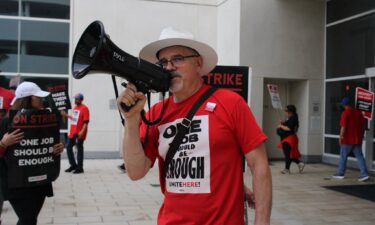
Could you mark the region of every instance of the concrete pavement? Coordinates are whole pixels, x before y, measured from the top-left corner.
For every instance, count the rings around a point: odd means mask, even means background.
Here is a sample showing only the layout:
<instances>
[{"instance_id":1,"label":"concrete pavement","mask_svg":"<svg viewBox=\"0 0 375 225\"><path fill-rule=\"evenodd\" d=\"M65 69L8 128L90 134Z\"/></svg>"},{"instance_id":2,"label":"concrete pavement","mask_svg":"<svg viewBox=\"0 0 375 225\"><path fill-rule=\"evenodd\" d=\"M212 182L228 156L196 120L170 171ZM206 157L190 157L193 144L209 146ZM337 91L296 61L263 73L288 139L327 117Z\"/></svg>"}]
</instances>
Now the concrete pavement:
<instances>
[{"instance_id":1,"label":"concrete pavement","mask_svg":"<svg viewBox=\"0 0 375 225\"><path fill-rule=\"evenodd\" d=\"M68 165L67 160L62 160L62 171L59 178L54 184L54 190L55 196L47 199L39 216L38 224L43 225L47 224L72 225L149 225L156 224L157 213L162 200L162 195L158 186L158 180L156 167L141 181L132 181L116 167L121 164L121 160L85 160L85 174L74 174L62 172ZM336 168L331 166L320 164L307 164L303 174L297 173L297 165L292 165L292 175L286 175L280 174L283 164L282 162L273 162L271 166L273 178L273 200L272 225L373 225L375 220L375 206L374 202L369 201L323 188L322 186L346 184L363 184L357 181L358 171L348 170L345 180L340 181L323 179L333 174ZM2 218L4 225L16 225L17 218L8 202L5 202ZM254 211L248 210L251 225L254 215ZM245 178L246 182L250 183L250 176L247 172ZM375 183L375 178L371 179L368 183Z\"/></svg>"}]
</instances>

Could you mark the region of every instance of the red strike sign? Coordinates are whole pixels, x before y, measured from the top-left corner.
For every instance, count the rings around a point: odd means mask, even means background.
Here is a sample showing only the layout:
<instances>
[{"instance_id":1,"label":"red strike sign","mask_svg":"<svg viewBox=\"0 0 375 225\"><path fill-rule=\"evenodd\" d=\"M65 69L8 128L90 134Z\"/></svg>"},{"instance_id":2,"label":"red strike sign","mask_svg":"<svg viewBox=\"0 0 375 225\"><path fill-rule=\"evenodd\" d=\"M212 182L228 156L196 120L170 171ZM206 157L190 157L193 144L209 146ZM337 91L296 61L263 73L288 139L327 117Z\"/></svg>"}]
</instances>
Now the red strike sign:
<instances>
[{"instance_id":1,"label":"red strike sign","mask_svg":"<svg viewBox=\"0 0 375 225\"><path fill-rule=\"evenodd\" d=\"M356 101L355 107L360 110L362 111L364 117L371 120L372 116L372 112L374 99L374 93L362 88L358 87L356 89L356 94L355 103Z\"/></svg>"}]
</instances>

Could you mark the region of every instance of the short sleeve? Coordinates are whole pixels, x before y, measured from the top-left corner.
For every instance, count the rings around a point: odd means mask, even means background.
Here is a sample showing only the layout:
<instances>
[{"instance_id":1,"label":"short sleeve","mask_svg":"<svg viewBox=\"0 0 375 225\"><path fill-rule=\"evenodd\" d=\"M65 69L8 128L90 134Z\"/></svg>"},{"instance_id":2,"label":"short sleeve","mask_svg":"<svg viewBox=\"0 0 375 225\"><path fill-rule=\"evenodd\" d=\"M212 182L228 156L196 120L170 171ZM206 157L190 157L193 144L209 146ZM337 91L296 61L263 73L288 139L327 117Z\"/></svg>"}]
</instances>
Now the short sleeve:
<instances>
[{"instance_id":1,"label":"short sleeve","mask_svg":"<svg viewBox=\"0 0 375 225\"><path fill-rule=\"evenodd\" d=\"M90 119L90 115L89 110L86 106L83 111L83 121L89 121Z\"/></svg>"},{"instance_id":2,"label":"short sleeve","mask_svg":"<svg viewBox=\"0 0 375 225\"><path fill-rule=\"evenodd\" d=\"M148 126L142 121L141 120L139 130L140 134L140 138L143 146L144 151L147 157L151 160L151 161L153 165L155 161L158 156L158 139L159 133L157 127L157 125L153 126ZM146 113L146 118L148 118L148 116Z\"/></svg>"}]
</instances>

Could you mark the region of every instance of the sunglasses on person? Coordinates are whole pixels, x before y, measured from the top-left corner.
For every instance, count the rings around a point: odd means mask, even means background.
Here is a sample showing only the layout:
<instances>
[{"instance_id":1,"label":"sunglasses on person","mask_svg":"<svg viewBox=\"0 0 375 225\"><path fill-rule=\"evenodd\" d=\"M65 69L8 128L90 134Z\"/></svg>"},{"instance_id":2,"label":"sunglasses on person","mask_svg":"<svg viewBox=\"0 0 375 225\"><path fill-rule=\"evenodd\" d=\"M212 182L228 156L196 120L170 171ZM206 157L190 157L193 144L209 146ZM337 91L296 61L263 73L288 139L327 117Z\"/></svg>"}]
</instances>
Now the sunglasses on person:
<instances>
[{"instance_id":1,"label":"sunglasses on person","mask_svg":"<svg viewBox=\"0 0 375 225\"><path fill-rule=\"evenodd\" d=\"M168 63L170 62L172 66L177 67L183 66L182 65L183 63L186 58L198 57L201 55L193 54L195 55L191 55L185 56L179 55L173 56L170 60L164 59L159 60L156 64L165 69L168 67Z\"/></svg>"}]
</instances>

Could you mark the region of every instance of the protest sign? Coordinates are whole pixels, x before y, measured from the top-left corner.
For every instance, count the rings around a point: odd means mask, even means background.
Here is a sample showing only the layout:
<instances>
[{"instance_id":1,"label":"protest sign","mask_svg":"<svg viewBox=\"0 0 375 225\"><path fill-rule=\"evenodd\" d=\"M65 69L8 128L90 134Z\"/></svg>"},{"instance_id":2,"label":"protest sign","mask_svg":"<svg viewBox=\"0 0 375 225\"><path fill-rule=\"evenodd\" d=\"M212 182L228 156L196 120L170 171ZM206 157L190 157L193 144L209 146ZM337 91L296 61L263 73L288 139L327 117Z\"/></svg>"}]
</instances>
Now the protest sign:
<instances>
[{"instance_id":1,"label":"protest sign","mask_svg":"<svg viewBox=\"0 0 375 225\"><path fill-rule=\"evenodd\" d=\"M216 66L212 71L205 76L203 78L207 84L211 85L211 86L219 88L223 88L231 90L241 95L246 102L248 99L248 87L249 67L239 66Z\"/></svg>"},{"instance_id":2,"label":"protest sign","mask_svg":"<svg viewBox=\"0 0 375 225\"><path fill-rule=\"evenodd\" d=\"M60 156L53 155L53 146L59 142L60 137L58 115L46 109L46 110L23 109L18 111L12 110L10 112L11 123L10 127L10 131L17 129L21 129L24 134L24 138L17 144L8 147L5 158L8 169L8 184L11 188L35 186L52 182L58 177L60 170Z\"/></svg>"},{"instance_id":3,"label":"protest sign","mask_svg":"<svg viewBox=\"0 0 375 225\"><path fill-rule=\"evenodd\" d=\"M355 107L358 109L362 111L364 117L371 120L372 116L373 107L374 97L374 93L362 88L358 87L356 88Z\"/></svg>"},{"instance_id":4,"label":"protest sign","mask_svg":"<svg viewBox=\"0 0 375 225\"><path fill-rule=\"evenodd\" d=\"M50 93L51 91L51 96L57 109L57 110L61 111L62 110L66 110L71 109L71 103L68 94L67 85L63 84L56 84L58 85L53 85L47 86L47 89Z\"/></svg>"},{"instance_id":5,"label":"protest sign","mask_svg":"<svg viewBox=\"0 0 375 225\"><path fill-rule=\"evenodd\" d=\"M282 106L280 96L279 98L278 86L273 84L267 84L267 86L271 99L272 105L274 109L283 109Z\"/></svg>"}]
</instances>

